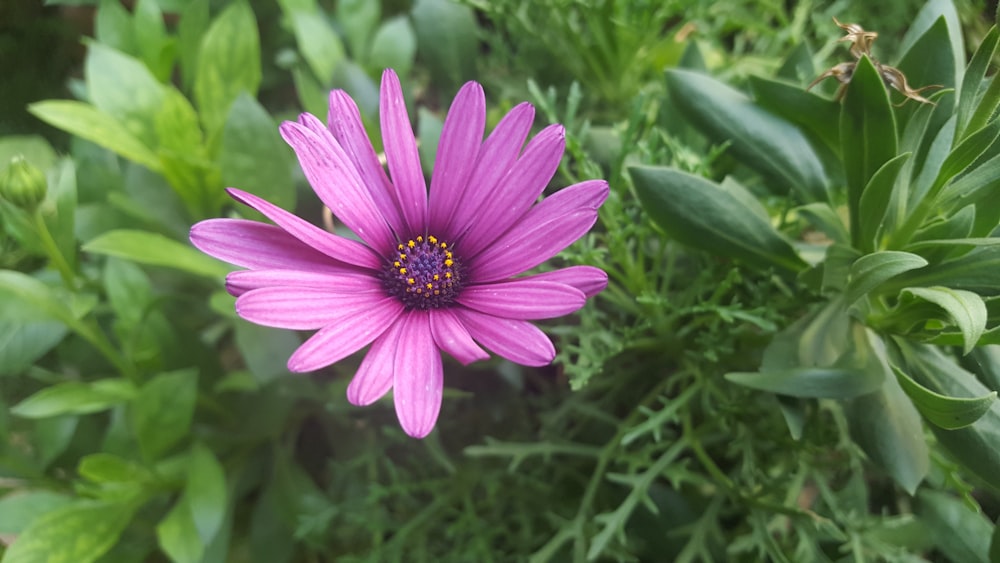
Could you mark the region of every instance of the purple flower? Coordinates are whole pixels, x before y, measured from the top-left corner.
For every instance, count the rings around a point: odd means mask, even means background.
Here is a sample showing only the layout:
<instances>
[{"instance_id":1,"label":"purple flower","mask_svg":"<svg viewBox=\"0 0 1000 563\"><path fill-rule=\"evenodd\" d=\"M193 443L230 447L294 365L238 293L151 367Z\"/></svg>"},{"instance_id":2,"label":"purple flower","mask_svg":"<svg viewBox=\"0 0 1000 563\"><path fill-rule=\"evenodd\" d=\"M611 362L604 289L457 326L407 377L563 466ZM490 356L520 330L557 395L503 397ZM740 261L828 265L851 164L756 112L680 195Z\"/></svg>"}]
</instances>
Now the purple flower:
<instances>
[{"instance_id":1,"label":"purple flower","mask_svg":"<svg viewBox=\"0 0 1000 563\"><path fill-rule=\"evenodd\" d=\"M575 311L607 285L607 274L596 267L576 266L534 275L520 275L558 253L591 229L610 188L602 179L580 182L535 203L558 168L565 146L564 129L556 124L544 129L523 146L534 118L534 107L523 102L508 113L484 142L485 100L481 85L469 81L458 93L446 117L428 193L398 78L392 70L384 71L380 94L381 128L390 181L364 131L357 106L343 91L331 92L328 125L308 113L280 126L281 135L294 149L304 173L321 200L362 242L331 234L249 193L230 187L230 196L268 217L275 225L240 219L211 219L193 225L190 241L205 253L247 269L233 272L227 278L227 290L237 297L235 310L243 318L262 325L299 330L317 330L288 360L289 371L306 372L323 368L371 345L346 392L351 404L369 405L393 389L396 413L403 428L412 437L423 438L434 428L442 400L442 349L464 364L490 357L483 348L521 365L540 366L551 362L556 352L549 338L529 321L561 316Z\"/></svg>"}]
</instances>

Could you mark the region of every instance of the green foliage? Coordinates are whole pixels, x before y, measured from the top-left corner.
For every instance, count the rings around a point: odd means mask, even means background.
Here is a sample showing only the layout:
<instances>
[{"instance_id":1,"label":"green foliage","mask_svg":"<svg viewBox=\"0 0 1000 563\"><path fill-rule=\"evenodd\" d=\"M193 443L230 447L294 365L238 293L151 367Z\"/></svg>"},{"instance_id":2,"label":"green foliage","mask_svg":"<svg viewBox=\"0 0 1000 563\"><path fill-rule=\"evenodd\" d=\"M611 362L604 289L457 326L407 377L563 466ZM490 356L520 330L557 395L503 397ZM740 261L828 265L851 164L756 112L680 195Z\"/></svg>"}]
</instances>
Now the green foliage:
<instances>
[{"instance_id":1,"label":"green foliage","mask_svg":"<svg viewBox=\"0 0 1000 563\"><path fill-rule=\"evenodd\" d=\"M21 117L1 103L0 167L19 156L43 173L47 188L31 206L0 198L0 561L13 562L538 561L986 561L1000 550L996 528L1000 466L1000 330L996 192L1000 176L1000 86L994 64L1000 34L982 24L972 2L876 5L859 2L511 1L341 1L75 0L49 3L93 6L94 37L83 40L80 81L69 74L33 78L25 68L68 69L76 63L38 59L47 49L2 49L39 64L10 64L3 93L39 90ZM232 268L191 248L185 235L199 218L252 216L229 206L223 187L238 186L319 223L320 212L276 126L303 109L325 119L330 88L343 88L356 100L378 151L378 78L385 66L396 69L410 100L425 170L430 172L448 100L467 79L485 83L489 124L527 97L537 106L537 125L560 121L566 128L567 153L548 191L599 176L612 186L597 226L550 265L596 265L609 273L609 287L574 316L542 325L559 350L554 366L534 369L496 360L466 367L447 362L445 399L438 430L420 442L402 435L389 400L362 411L348 406L343 396L357 357L310 377L290 374L285 363L304 335L250 324L237 317L222 282ZM879 31L877 50L858 58L841 100L804 86L845 49L832 35L831 15ZM2 7L0 20L29 21L30 37L0 29L0 46L30 44L67 12ZM923 105L885 87L887 60L916 88L936 84ZM30 134L6 135L7 124L27 121ZM979 43L968 64L963 48Z\"/></svg>"}]
</instances>

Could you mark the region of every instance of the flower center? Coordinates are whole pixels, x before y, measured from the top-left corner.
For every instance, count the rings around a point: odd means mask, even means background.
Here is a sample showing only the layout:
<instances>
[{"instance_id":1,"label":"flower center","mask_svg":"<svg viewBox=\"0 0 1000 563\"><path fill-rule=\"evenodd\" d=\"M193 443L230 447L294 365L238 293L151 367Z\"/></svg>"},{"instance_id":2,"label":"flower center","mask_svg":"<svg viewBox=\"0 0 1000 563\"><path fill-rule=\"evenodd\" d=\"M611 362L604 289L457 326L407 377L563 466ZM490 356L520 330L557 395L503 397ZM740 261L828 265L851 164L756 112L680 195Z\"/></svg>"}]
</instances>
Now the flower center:
<instances>
[{"instance_id":1,"label":"flower center","mask_svg":"<svg viewBox=\"0 0 1000 563\"><path fill-rule=\"evenodd\" d=\"M462 287L462 267L455 259L449 245L433 236L417 237L397 246L397 254L391 257L382 275L383 283L389 294L398 298L409 309L418 309L423 310L450 306L459 294Z\"/></svg>"}]
</instances>

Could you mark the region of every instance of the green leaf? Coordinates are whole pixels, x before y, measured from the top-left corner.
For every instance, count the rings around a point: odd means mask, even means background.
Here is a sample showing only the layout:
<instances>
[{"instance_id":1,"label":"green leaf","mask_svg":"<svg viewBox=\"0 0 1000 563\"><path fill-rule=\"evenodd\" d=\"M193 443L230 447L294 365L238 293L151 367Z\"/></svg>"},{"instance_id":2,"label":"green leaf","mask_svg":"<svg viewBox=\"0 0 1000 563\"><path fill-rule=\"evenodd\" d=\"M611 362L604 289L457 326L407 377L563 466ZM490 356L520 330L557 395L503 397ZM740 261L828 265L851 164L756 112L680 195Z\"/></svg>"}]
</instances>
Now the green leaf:
<instances>
[{"instance_id":1,"label":"green leaf","mask_svg":"<svg viewBox=\"0 0 1000 563\"><path fill-rule=\"evenodd\" d=\"M175 46L173 41L167 33L160 7L156 0L138 0L134 7L134 16L135 36L139 55L148 68L159 81L164 82L169 80L173 64Z\"/></svg>"},{"instance_id":2,"label":"green leaf","mask_svg":"<svg viewBox=\"0 0 1000 563\"><path fill-rule=\"evenodd\" d=\"M873 462L887 471L902 488L912 495L929 470L929 452L923 433L920 415L895 378L887 377L879 391L852 399L846 404L847 417L852 437L862 448Z\"/></svg>"},{"instance_id":3,"label":"green leaf","mask_svg":"<svg viewBox=\"0 0 1000 563\"><path fill-rule=\"evenodd\" d=\"M165 88L149 71L141 61L98 43L91 43L88 48L85 70L89 101L102 112L111 116L120 123L147 147L156 147L158 143L154 125L154 117L164 100Z\"/></svg>"},{"instance_id":4,"label":"green leaf","mask_svg":"<svg viewBox=\"0 0 1000 563\"><path fill-rule=\"evenodd\" d=\"M29 368L32 364L62 341L68 331L63 323L56 321L29 321L0 319L0 376L18 374ZM13 298L8 294L0 293L0 300ZM0 312L5 307L0 304Z\"/></svg>"},{"instance_id":5,"label":"green leaf","mask_svg":"<svg viewBox=\"0 0 1000 563\"><path fill-rule=\"evenodd\" d=\"M196 111L187 99L173 87L167 89L164 102L155 116L155 128L160 140L158 155L161 161L164 175L173 189L183 201L192 217L198 218L217 213L217 201L223 198L217 170L209 157Z\"/></svg>"},{"instance_id":6,"label":"green leaf","mask_svg":"<svg viewBox=\"0 0 1000 563\"><path fill-rule=\"evenodd\" d=\"M339 37L334 31L328 22L326 17L313 2L312 10L286 9L298 45L304 59L321 84L330 84L338 65L345 59L344 47Z\"/></svg>"},{"instance_id":7,"label":"green leaf","mask_svg":"<svg viewBox=\"0 0 1000 563\"><path fill-rule=\"evenodd\" d=\"M898 251L880 251L860 257L851 265L848 284L845 290L845 299L848 304L852 304L859 299L876 289L886 281L905 272L927 266L928 261L919 255Z\"/></svg>"},{"instance_id":8,"label":"green leaf","mask_svg":"<svg viewBox=\"0 0 1000 563\"><path fill-rule=\"evenodd\" d=\"M209 25L209 0L190 0L182 10L177 28L177 35L179 50L180 65L185 92L191 92L194 83L198 65L198 55L202 39Z\"/></svg>"},{"instance_id":9,"label":"green leaf","mask_svg":"<svg viewBox=\"0 0 1000 563\"><path fill-rule=\"evenodd\" d=\"M381 3L368 0L339 0L335 6L335 18L341 25L352 55L352 59L362 61L367 60L368 49L372 34L380 19L381 11Z\"/></svg>"},{"instance_id":10,"label":"green leaf","mask_svg":"<svg viewBox=\"0 0 1000 563\"><path fill-rule=\"evenodd\" d=\"M286 364L287 360L291 355L301 344L301 340L294 332L253 324L238 318L235 322L235 342L247 367L253 375L258 384L263 385L289 373ZM226 307L231 311L233 307L231 301Z\"/></svg>"},{"instance_id":11,"label":"green leaf","mask_svg":"<svg viewBox=\"0 0 1000 563\"><path fill-rule=\"evenodd\" d=\"M972 425L954 430L945 430L934 425L930 426L940 445L968 470L994 487L1000 487L1000 450L995 445L1000 442L1000 402L994 401L987 412ZM914 343L897 337L895 342L900 351L901 357L900 367L920 383L935 392L951 397L977 398L992 392L976 379L974 375L958 366L952 358L946 356L936 347Z\"/></svg>"},{"instance_id":12,"label":"green leaf","mask_svg":"<svg viewBox=\"0 0 1000 563\"><path fill-rule=\"evenodd\" d=\"M804 398L822 398L845 399L873 392L881 387L881 379L872 377L862 369L848 367L803 367L777 371L747 372L732 372L724 375L727 380L750 388L790 396Z\"/></svg>"},{"instance_id":13,"label":"green leaf","mask_svg":"<svg viewBox=\"0 0 1000 563\"><path fill-rule=\"evenodd\" d=\"M78 465L77 472L80 476L95 483L131 483L151 480L153 476L151 472L144 467L130 460L108 453L98 453L84 456Z\"/></svg>"},{"instance_id":14,"label":"green leaf","mask_svg":"<svg viewBox=\"0 0 1000 563\"><path fill-rule=\"evenodd\" d=\"M132 17L119 0L100 0L95 20L95 36L98 42L125 53L131 53L136 51L136 45L135 30L132 25Z\"/></svg>"},{"instance_id":15,"label":"green leaf","mask_svg":"<svg viewBox=\"0 0 1000 563\"><path fill-rule=\"evenodd\" d=\"M934 304L944 310L963 334L964 341L963 352L967 355L975 346L985 329L988 316L986 306L982 298L977 294L969 291L952 289L946 287L937 286L933 287L909 287L901 290L901 296L911 296Z\"/></svg>"},{"instance_id":16,"label":"green leaf","mask_svg":"<svg viewBox=\"0 0 1000 563\"><path fill-rule=\"evenodd\" d=\"M804 203L827 200L827 179L822 164L803 133L794 125L754 104L747 96L712 78L696 72L674 69L666 74L671 97L679 112L697 126L708 138L717 143L729 143L733 154L744 164L780 183L781 188L794 191Z\"/></svg>"},{"instance_id":17,"label":"green leaf","mask_svg":"<svg viewBox=\"0 0 1000 563\"><path fill-rule=\"evenodd\" d=\"M950 561L969 563L989 563L990 538L993 531L993 524L980 512L972 510L960 499L940 491L924 489L917 495L916 512L926 524L926 528L934 540L935 547Z\"/></svg>"},{"instance_id":18,"label":"green leaf","mask_svg":"<svg viewBox=\"0 0 1000 563\"><path fill-rule=\"evenodd\" d=\"M858 62L844 98L840 121L840 141L847 182L849 219L854 246L861 246L861 228L860 201L865 188L878 170L887 162L896 157L897 144L895 119L883 80L867 56L862 56Z\"/></svg>"},{"instance_id":19,"label":"green leaf","mask_svg":"<svg viewBox=\"0 0 1000 563\"><path fill-rule=\"evenodd\" d=\"M198 55L197 70L194 85L194 95L205 129L210 137L221 130L232 103L243 92L256 96L261 80L260 46L257 24L252 10L243 0L231 3L215 20L204 35Z\"/></svg>"},{"instance_id":20,"label":"green leaf","mask_svg":"<svg viewBox=\"0 0 1000 563\"><path fill-rule=\"evenodd\" d=\"M850 244L849 235L840 216L828 203L822 202L816 202L795 208L796 212L804 217L811 225L825 234L836 243L845 244Z\"/></svg>"},{"instance_id":21,"label":"green leaf","mask_svg":"<svg viewBox=\"0 0 1000 563\"><path fill-rule=\"evenodd\" d=\"M916 87L933 84L946 88L954 88L958 85L957 76L965 64L965 47L960 19L952 0L928 0L909 26L900 46L900 52L904 53L897 67L906 75L911 86Z\"/></svg>"},{"instance_id":22,"label":"green leaf","mask_svg":"<svg viewBox=\"0 0 1000 563\"><path fill-rule=\"evenodd\" d=\"M887 210L893 198L893 191L897 183L901 170L910 157L912 153L903 153L887 161L871 178L866 185L859 201L859 224L854 228L859 231L860 242L862 250L869 252L873 251L878 247L881 229L886 227L884 219Z\"/></svg>"},{"instance_id":23,"label":"green leaf","mask_svg":"<svg viewBox=\"0 0 1000 563\"><path fill-rule=\"evenodd\" d=\"M990 115L996 108L997 98L979 100L988 89L984 82L995 52L1000 41L1000 31L994 24L980 43L966 69L962 80L957 110L958 120L958 126L956 132L956 141L960 141L970 132L978 130L985 125L990 116L983 116L978 108L990 108Z\"/></svg>"},{"instance_id":24,"label":"green leaf","mask_svg":"<svg viewBox=\"0 0 1000 563\"><path fill-rule=\"evenodd\" d=\"M111 548L131 519L133 508L127 505L99 502L80 501L51 511L38 518L17 538L4 555L3 563L91 563Z\"/></svg>"},{"instance_id":25,"label":"green leaf","mask_svg":"<svg viewBox=\"0 0 1000 563\"><path fill-rule=\"evenodd\" d=\"M222 526L227 508L227 491L225 474L223 468L212 452L205 446L196 443L190 454L188 480L184 495L187 497L193 523L202 542L206 544L210 543Z\"/></svg>"},{"instance_id":26,"label":"green leaf","mask_svg":"<svg viewBox=\"0 0 1000 563\"><path fill-rule=\"evenodd\" d=\"M229 273L232 268L204 254L189 246L168 238L162 235L145 231L122 229L108 232L85 244L82 249L87 252L118 257L149 265L169 267L214 279L220 279Z\"/></svg>"},{"instance_id":27,"label":"green leaf","mask_svg":"<svg viewBox=\"0 0 1000 563\"><path fill-rule=\"evenodd\" d=\"M801 126L816 136L834 152L840 152L840 136L839 127L840 103L806 91L799 85L782 82L753 75L749 77L749 82L756 104L764 109Z\"/></svg>"},{"instance_id":28,"label":"green leaf","mask_svg":"<svg viewBox=\"0 0 1000 563\"><path fill-rule=\"evenodd\" d=\"M415 0L411 13L417 39L418 50L431 72L433 81L444 91L454 91L471 76L475 76L475 64L478 57L479 48L476 33L478 27L474 11L468 6L446 0Z\"/></svg>"},{"instance_id":29,"label":"green leaf","mask_svg":"<svg viewBox=\"0 0 1000 563\"><path fill-rule=\"evenodd\" d=\"M156 460L187 435L193 418L197 393L198 372L192 368L158 374L142 386L132 403L132 417L135 433L144 457L149 460Z\"/></svg>"},{"instance_id":30,"label":"green leaf","mask_svg":"<svg viewBox=\"0 0 1000 563\"><path fill-rule=\"evenodd\" d=\"M288 147L281 139L276 125L265 109L251 96L244 94L235 99L223 130L219 164L224 185L235 186L261 197L282 208L294 210L296 199L295 186L290 173L292 160Z\"/></svg>"},{"instance_id":31,"label":"green leaf","mask_svg":"<svg viewBox=\"0 0 1000 563\"><path fill-rule=\"evenodd\" d=\"M192 517L190 506L190 499L185 495L176 503L170 511L156 526L156 533L159 545L174 563L197 563L201 561L205 550L205 546L200 537Z\"/></svg>"},{"instance_id":32,"label":"green leaf","mask_svg":"<svg viewBox=\"0 0 1000 563\"><path fill-rule=\"evenodd\" d=\"M28 108L29 112L48 124L95 143L156 172L161 170L159 160L146 143L131 132L111 115L87 103L65 100L50 100L31 104Z\"/></svg>"},{"instance_id":33,"label":"green leaf","mask_svg":"<svg viewBox=\"0 0 1000 563\"><path fill-rule=\"evenodd\" d=\"M70 381L47 387L26 398L10 409L11 414L26 418L42 418L70 414L84 414L102 411L133 399L137 392L133 384L123 379L103 379L89 382Z\"/></svg>"},{"instance_id":34,"label":"green leaf","mask_svg":"<svg viewBox=\"0 0 1000 563\"><path fill-rule=\"evenodd\" d=\"M401 78L408 76L414 63L417 45L416 35L408 19L403 16L397 16L386 21L378 29L372 41L369 57L369 66L373 68L393 68Z\"/></svg>"},{"instance_id":35,"label":"green leaf","mask_svg":"<svg viewBox=\"0 0 1000 563\"><path fill-rule=\"evenodd\" d=\"M49 512L67 505L74 501L71 496L46 490L30 490L26 492L15 492L7 495L0 499L0 534L11 535L20 534L38 518Z\"/></svg>"},{"instance_id":36,"label":"green leaf","mask_svg":"<svg viewBox=\"0 0 1000 563\"><path fill-rule=\"evenodd\" d=\"M996 399L997 393L994 391L978 398L959 398L949 397L935 392L921 385L895 366L891 366L903 389L923 416L929 421L941 428L948 430L953 430L966 427L974 423L988 411Z\"/></svg>"},{"instance_id":37,"label":"green leaf","mask_svg":"<svg viewBox=\"0 0 1000 563\"><path fill-rule=\"evenodd\" d=\"M645 210L662 229L681 242L712 253L737 259L762 267L777 266L793 271L804 270L805 264L785 238L768 222L755 214L746 212L740 198L732 194L733 187L727 190L705 179L676 170L660 167L637 166L629 169L634 181L637 192Z\"/></svg>"}]
</instances>

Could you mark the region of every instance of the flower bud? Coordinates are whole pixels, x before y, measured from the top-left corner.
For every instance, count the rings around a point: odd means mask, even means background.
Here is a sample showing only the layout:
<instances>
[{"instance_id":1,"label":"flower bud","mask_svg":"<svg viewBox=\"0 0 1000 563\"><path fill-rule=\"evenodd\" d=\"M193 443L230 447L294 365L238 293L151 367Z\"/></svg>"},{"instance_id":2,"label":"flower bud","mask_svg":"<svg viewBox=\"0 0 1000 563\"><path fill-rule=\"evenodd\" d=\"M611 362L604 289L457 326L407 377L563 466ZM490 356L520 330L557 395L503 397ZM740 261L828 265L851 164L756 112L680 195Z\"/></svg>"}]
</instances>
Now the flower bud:
<instances>
[{"instance_id":1,"label":"flower bud","mask_svg":"<svg viewBox=\"0 0 1000 563\"><path fill-rule=\"evenodd\" d=\"M22 156L18 155L12 159L0 178L0 196L12 204L28 211L33 211L44 200L47 189L47 181L44 173L29 162Z\"/></svg>"}]
</instances>

